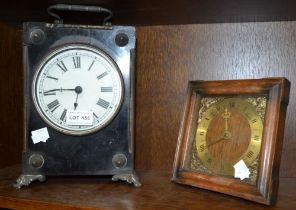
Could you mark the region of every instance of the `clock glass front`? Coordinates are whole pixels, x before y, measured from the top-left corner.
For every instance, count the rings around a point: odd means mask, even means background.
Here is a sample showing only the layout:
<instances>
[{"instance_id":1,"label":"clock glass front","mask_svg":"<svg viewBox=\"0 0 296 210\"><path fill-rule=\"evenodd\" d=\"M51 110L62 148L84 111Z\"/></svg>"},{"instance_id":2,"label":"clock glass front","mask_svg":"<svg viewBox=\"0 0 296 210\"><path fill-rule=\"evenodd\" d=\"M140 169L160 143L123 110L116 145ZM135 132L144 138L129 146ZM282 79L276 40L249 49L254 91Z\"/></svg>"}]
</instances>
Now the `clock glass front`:
<instances>
[{"instance_id":1,"label":"clock glass front","mask_svg":"<svg viewBox=\"0 0 296 210\"><path fill-rule=\"evenodd\" d=\"M241 175L244 181L255 184L257 178L258 162L263 136L263 127L267 100L267 96L251 96L241 97L233 96L219 97L205 96L200 99L198 109L199 109L196 124L194 139L192 139L190 151L187 163L187 169L213 175L220 175L231 178L241 178L239 173L243 173L244 168L248 171L245 175Z\"/></svg>"},{"instance_id":2,"label":"clock glass front","mask_svg":"<svg viewBox=\"0 0 296 210\"><path fill-rule=\"evenodd\" d=\"M94 132L103 128L115 117L120 108L124 92L123 87L122 75L112 58L102 51L85 45L69 45L60 48L54 51L44 58L37 69L33 79L32 90L33 100L36 108L39 114L45 121L48 125L61 132L74 135L82 135ZM67 114L70 112L75 115L79 111L87 113L86 118L90 118L91 122L87 124L74 124L67 121Z\"/></svg>"}]
</instances>

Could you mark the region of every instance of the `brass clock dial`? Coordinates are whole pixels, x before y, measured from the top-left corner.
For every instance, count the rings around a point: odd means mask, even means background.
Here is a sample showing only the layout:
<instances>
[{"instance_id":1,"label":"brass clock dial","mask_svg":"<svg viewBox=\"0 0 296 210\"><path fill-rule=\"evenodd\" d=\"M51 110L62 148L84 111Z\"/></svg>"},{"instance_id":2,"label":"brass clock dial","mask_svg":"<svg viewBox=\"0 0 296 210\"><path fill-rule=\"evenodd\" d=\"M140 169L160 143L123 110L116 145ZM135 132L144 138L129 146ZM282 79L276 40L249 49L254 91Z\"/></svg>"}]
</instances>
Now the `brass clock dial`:
<instances>
[{"instance_id":1,"label":"brass clock dial","mask_svg":"<svg viewBox=\"0 0 296 210\"><path fill-rule=\"evenodd\" d=\"M256 109L256 107L252 104L246 98L236 98L224 98L212 103L209 107L202 107L196 132L196 149L197 155L203 165L207 170L220 175L234 176L234 170L233 166L242 159L249 168L257 158L260 152L263 130L263 123L260 114Z\"/></svg>"}]
</instances>

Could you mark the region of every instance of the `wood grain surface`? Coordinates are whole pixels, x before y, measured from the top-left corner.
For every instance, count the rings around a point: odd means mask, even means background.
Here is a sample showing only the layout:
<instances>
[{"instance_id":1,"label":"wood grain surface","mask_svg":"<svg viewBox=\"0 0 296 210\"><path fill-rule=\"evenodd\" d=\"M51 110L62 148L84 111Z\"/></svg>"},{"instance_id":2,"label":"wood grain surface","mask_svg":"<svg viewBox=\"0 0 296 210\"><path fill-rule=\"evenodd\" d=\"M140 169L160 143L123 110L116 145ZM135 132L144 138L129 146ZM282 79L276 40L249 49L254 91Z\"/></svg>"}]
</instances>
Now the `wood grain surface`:
<instances>
[{"instance_id":1,"label":"wood grain surface","mask_svg":"<svg viewBox=\"0 0 296 210\"><path fill-rule=\"evenodd\" d=\"M9 0L2 4L0 8L0 20L4 20L20 24L24 21L50 21L54 20L47 15L46 8L50 5L60 3L92 5L98 5L111 9L114 13L113 23L118 24L150 25L161 24L185 24L223 22L277 21L292 20L296 20L296 14L295 10L296 4L295 0L203 0L149 0L151 1L143 0L90 0L46 0L48 1L32 0L21 1L15 0ZM90 14L73 12L59 12L67 22L78 22L96 24L101 23L102 17L94 13Z\"/></svg>"},{"instance_id":2,"label":"wood grain surface","mask_svg":"<svg viewBox=\"0 0 296 210\"><path fill-rule=\"evenodd\" d=\"M0 145L0 168L13 164L20 163L22 147L23 127L23 82L22 57L21 30L10 25L0 22L0 70L1 74L0 79L1 105L0 112L0 128L1 132Z\"/></svg>"},{"instance_id":3,"label":"wood grain surface","mask_svg":"<svg viewBox=\"0 0 296 210\"><path fill-rule=\"evenodd\" d=\"M283 151L281 165L281 177L296 177L296 165L292 163L296 158L296 132L295 128L296 120L296 101L295 97L296 79L296 22L271 22L269 23L242 23L220 24L183 25L173 26L156 26L138 27L138 55L136 107L136 167L140 169L171 169L175 150L175 146L180 125L181 115L185 101L187 81L194 80L246 79L282 76L287 77L291 82L290 102L288 107Z\"/></svg>"},{"instance_id":4,"label":"wood grain surface","mask_svg":"<svg viewBox=\"0 0 296 210\"><path fill-rule=\"evenodd\" d=\"M44 210L53 209L57 210L64 209L77 209L118 210L155 210L159 209L164 210L206 210L210 209L229 210L251 210L290 210L296 208L296 182L295 178L282 178L280 184L278 200L277 204L272 207L268 207L233 197L209 191L173 183L170 181L171 171L138 171L143 184L142 188L135 188L123 182L113 183L109 177L101 178L70 177L66 178L48 178L46 184L42 183L33 183L31 187L18 190L11 186L16 174L20 172L20 166L14 166L0 170L0 208L23 209L29 210L32 209Z\"/></svg>"},{"instance_id":5,"label":"wood grain surface","mask_svg":"<svg viewBox=\"0 0 296 210\"><path fill-rule=\"evenodd\" d=\"M138 33L136 99L136 169L172 170L172 168L185 97L186 88L189 80L239 79L284 76L291 80L291 92L287 115L285 135L281 166L281 177L296 177L296 166L293 162L296 158L296 98L296 22L270 22L268 23L240 23L162 26L147 26L137 27ZM13 27L6 23L0 23L0 43L1 89L2 93L1 104L1 131L0 148L1 152L0 167L14 164L20 162L22 142L22 122L19 117L22 113L22 63L21 29Z\"/></svg>"}]
</instances>

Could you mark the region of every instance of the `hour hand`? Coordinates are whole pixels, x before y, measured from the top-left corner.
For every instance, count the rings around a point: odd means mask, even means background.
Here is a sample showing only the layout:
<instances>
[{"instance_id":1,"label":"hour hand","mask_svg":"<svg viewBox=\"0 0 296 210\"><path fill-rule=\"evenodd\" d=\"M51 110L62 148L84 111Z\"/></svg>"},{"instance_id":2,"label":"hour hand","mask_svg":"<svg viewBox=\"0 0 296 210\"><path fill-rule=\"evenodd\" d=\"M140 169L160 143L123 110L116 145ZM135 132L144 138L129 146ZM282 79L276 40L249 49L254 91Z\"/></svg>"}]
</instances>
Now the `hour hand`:
<instances>
[{"instance_id":1,"label":"hour hand","mask_svg":"<svg viewBox=\"0 0 296 210\"><path fill-rule=\"evenodd\" d=\"M74 103L74 109L75 111L78 105L78 95L83 92L81 91L83 90L81 86L76 86L74 90L75 90L76 94L76 99Z\"/></svg>"},{"instance_id":2,"label":"hour hand","mask_svg":"<svg viewBox=\"0 0 296 210\"><path fill-rule=\"evenodd\" d=\"M74 103L74 109L75 111L78 105L77 100L78 102L78 95L80 94L77 93L75 102Z\"/></svg>"},{"instance_id":3,"label":"hour hand","mask_svg":"<svg viewBox=\"0 0 296 210\"><path fill-rule=\"evenodd\" d=\"M225 121L225 132L228 132L228 119L230 118L231 114L227 109L226 107L225 110L223 114L223 117Z\"/></svg>"},{"instance_id":4,"label":"hour hand","mask_svg":"<svg viewBox=\"0 0 296 210\"><path fill-rule=\"evenodd\" d=\"M223 138L221 138L208 144L207 145L208 148L226 139Z\"/></svg>"}]
</instances>

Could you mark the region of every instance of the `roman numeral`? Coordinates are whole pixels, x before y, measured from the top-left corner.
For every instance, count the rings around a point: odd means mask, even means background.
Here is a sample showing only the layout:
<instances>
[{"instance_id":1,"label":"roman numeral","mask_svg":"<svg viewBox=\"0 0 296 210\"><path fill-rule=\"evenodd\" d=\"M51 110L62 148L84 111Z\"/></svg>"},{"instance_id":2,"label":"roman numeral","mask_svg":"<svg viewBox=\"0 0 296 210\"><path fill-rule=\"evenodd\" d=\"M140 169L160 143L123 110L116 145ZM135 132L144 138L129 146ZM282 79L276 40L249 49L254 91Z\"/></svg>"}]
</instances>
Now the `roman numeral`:
<instances>
[{"instance_id":1,"label":"roman numeral","mask_svg":"<svg viewBox=\"0 0 296 210\"><path fill-rule=\"evenodd\" d=\"M60 105L59 101L57 99L53 101L46 106L53 112L57 109Z\"/></svg>"},{"instance_id":2,"label":"roman numeral","mask_svg":"<svg viewBox=\"0 0 296 210\"><path fill-rule=\"evenodd\" d=\"M97 77L98 80L102 79L104 77L109 73L107 72L105 72L103 73L98 76Z\"/></svg>"},{"instance_id":3,"label":"roman numeral","mask_svg":"<svg viewBox=\"0 0 296 210\"><path fill-rule=\"evenodd\" d=\"M101 87L101 92L113 92L113 87Z\"/></svg>"},{"instance_id":4,"label":"roman numeral","mask_svg":"<svg viewBox=\"0 0 296 210\"><path fill-rule=\"evenodd\" d=\"M58 81L58 78L54 77L48 75L47 78L48 78Z\"/></svg>"},{"instance_id":5,"label":"roman numeral","mask_svg":"<svg viewBox=\"0 0 296 210\"><path fill-rule=\"evenodd\" d=\"M72 57L74 65L74 67L75 69L80 68L81 68L81 57L77 56L73 57Z\"/></svg>"},{"instance_id":6,"label":"roman numeral","mask_svg":"<svg viewBox=\"0 0 296 210\"><path fill-rule=\"evenodd\" d=\"M229 102L229 106L232 108L235 107L235 102Z\"/></svg>"},{"instance_id":7,"label":"roman numeral","mask_svg":"<svg viewBox=\"0 0 296 210\"><path fill-rule=\"evenodd\" d=\"M250 158L254 155L254 152L253 151L249 151L247 154L247 157Z\"/></svg>"},{"instance_id":8,"label":"roman numeral","mask_svg":"<svg viewBox=\"0 0 296 210\"><path fill-rule=\"evenodd\" d=\"M66 113L67 113L67 109L64 109L63 113L61 114L60 119L61 121L65 121Z\"/></svg>"},{"instance_id":9,"label":"roman numeral","mask_svg":"<svg viewBox=\"0 0 296 210\"><path fill-rule=\"evenodd\" d=\"M110 103L100 98L97 103L97 105L98 105L106 109L109 107Z\"/></svg>"},{"instance_id":10,"label":"roman numeral","mask_svg":"<svg viewBox=\"0 0 296 210\"><path fill-rule=\"evenodd\" d=\"M96 60L93 60L88 69L89 72L92 67L95 61Z\"/></svg>"},{"instance_id":11,"label":"roman numeral","mask_svg":"<svg viewBox=\"0 0 296 210\"><path fill-rule=\"evenodd\" d=\"M57 65L63 72L67 72L68 70L65 65L63 61L59 61L61 62L57 63Z\"/></svg>"},{"instance_id":12,"label":"roman numeral","mask_svg":"<svg viewBox=\"0 0 296 210\"><path fill-rule=\"evenodd\" d=\"M46 91L42 93L44 94L42 95L47 96L52 95L56 95L56 92L49 91L51 92Z\"/></svg>"},{"instance_id":13,"label":"roman numeral","mask_svg":"<svg viewBox=\"0 0 296 210\"><path fill-rule=\"evenodd\" d=\"M257 122L257 119L254 119L250 122L255 123Z\"/></svg>"},{"instance_id":14,"label":"roman numeral","mask_svg":"<svg viewBox=\"0 0 296 210\"><path fill-rule=\"evenodd\" d=\"M259 141L260 139L260 137L256 135L257 136L255 136L252 138L256 141Z\"/></svg>"},{"instance_id":15,"label":"roman numeral","mask_svg":"<svg viewBox=\"0 0 296 210\"><path fill-rule=\"evenodd\" d=\"M205 149L205 145L203 144L201 145L200 146L200 152L203 152Z\"/></svg>"}]
</instances>

